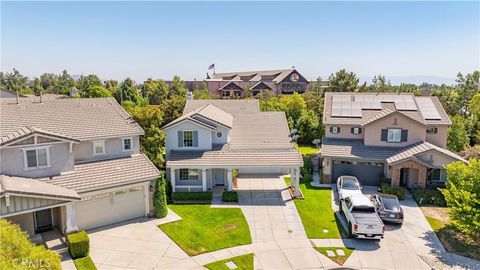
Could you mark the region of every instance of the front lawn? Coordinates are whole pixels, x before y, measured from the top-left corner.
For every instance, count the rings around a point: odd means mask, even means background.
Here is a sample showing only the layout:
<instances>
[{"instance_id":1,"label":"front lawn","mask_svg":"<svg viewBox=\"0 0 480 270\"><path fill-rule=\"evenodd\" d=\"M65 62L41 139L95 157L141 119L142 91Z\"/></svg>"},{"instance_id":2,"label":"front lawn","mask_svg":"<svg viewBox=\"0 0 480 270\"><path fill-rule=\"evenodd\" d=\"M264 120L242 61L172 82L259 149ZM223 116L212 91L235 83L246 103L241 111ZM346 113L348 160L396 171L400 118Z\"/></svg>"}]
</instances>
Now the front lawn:
<instances>
[{"instance_id":1,"label":"front lawn","mask_svg":"<svg viewBox=\"0 0 480 270\"><path fill-rule=\"evenodd\" d=\"M235 269L244 270L253 270L254 268L254 256L252 253L248 254L231 258L215 262L205 265L206 268L212 270L230 270L230 268L225 264L228 262L232 262L238 267Z\"/></svg>"},{"instance_id":2,"label":"front lawn","mask_svg":"<svg viewBox=\"0 0 480 270\"><path fill-rule=\"evenodd\" d=\"M341 247L315 247L316 250L330 259L341 266L345 263L354 250L353 248ZM336 254L337 250L342 250L346 254L343 256ZM327 251L328 250L335 252L335 256L328 256Z\"/></svg>"},{"instance_id":3,"label":"front lawn","mask_svg":"<svg viewBox=\"0 0 480 270\"><path fill-rule=\"evenodd\" d=\"M478 260L480 260L480 245L470 238L462 234L455 229L450 223L447 217L448 216L447 209L448 208L444 208L443 214L440 207L437 207L433 210L428 207L421 207L427 220L444 247L448 252Z\"/></svg>"},{"instance_id":4,"label":"front lawn","mask_svg":"<svg viewBox=\"0 0 480 270\"><path fill-rule=\"evenodd\" d=\"M300 151L303 156L315 156L320 149L315 146L311 145L307 145L301 144L302 145L295 144L295 148Z\"/></svg>"},{"instance_id":5,"label":"front lawn","mask_svg":"<svg viewBox=\"0 0 480 270\"><path fill-rule=\"evenodd\" d=\"M252 242L248 225L240 208L211 208L210 205L195 205L169 205L169 208L182 217L182 220L175 222L159 225L160 228L188 254L192 256L212 251L240 245L249 244Z\"/></svg>"},{"instance_id":6,"label":"front lawn","mask_svg":"<svg viewBox=\"0 0 480 270\"><path fill-rule=\"evenodd\" d=\"M343 228L335 214L332 208L331 188L324 188L314 187L308 182L306 183L301 180L300 187L305 199L303 200L294 200L298 212L300 216L305 230L309 239L327 238L341 238L340 231L341 229L343 234ZM286 185L290 185L290 178L285 176Z\"/></svg>"}]
</instances>

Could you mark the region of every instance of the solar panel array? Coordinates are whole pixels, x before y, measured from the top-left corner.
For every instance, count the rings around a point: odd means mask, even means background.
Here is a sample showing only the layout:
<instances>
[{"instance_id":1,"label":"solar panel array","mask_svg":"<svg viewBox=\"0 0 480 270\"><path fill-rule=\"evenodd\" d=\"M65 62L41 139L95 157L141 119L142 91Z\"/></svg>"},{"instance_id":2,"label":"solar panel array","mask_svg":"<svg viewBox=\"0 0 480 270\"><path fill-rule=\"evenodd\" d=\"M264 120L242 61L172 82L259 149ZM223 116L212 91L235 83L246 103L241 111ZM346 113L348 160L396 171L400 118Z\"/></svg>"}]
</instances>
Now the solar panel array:
<instances>
[{"instance_id":1,"label":"solar panel array","mask_svg":"<svg viewBox=\"0 0 480 270\"><path fill-rule=\"evenodd\" d=\"M390 102L394 103L397 110L406 111L416 111L417 107L413 96L409 95L333 95L332 100L332 104L331 115L335 117L362 117L362 109L379 110L383 109L382 108L381 102Z\"/></svg>"},{"instance_id":2,"label":"solar panel array","mask_svg":"<svg viewBox=\"0 0 480 270\"><path fill-rule=\"evenodd\" d=\"M421 113L426 120L441 120L442 118L433 102L430 98L423 98L417 97L416 101L419 107Z\"/></svg>"}]
</instances>

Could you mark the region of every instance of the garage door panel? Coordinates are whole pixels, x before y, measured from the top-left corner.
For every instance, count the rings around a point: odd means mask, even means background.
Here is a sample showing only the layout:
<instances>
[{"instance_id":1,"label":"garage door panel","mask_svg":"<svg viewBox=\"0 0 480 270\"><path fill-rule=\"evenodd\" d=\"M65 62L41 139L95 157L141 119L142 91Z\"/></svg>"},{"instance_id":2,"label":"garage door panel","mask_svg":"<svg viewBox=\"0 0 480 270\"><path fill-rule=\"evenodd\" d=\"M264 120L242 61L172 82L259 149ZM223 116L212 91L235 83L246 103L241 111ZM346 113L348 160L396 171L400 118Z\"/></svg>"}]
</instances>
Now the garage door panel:
<instances>
[{"instance_id":1,"label":"garage door panel","mask_svg":"<svg viewBox=\"0 0 480 270\"><path fill-rule=\"evenodd\" d=\"M145 202L143 190L134 190L132 189L127 192L122 193L111 196L82 201L75 204L75 210L77 225L80 230L86 230L134 218L140 217L145 215Z\"/></svg>"},{"instance_id":2,"label":"garage door panel","mask_svg":"<svg viewBox=\"0 0 480 270\"><path fill-rule=\"evenodd\" d=\"M384 163L366 162L356 162L350 161L334 160L332 170L333 181L336 182L338 178L343 175L350 175L355 176L359 180L362 185L370 185L374 186L378 184L379 178L384 175Z\"/></svg>"}]
</instances>

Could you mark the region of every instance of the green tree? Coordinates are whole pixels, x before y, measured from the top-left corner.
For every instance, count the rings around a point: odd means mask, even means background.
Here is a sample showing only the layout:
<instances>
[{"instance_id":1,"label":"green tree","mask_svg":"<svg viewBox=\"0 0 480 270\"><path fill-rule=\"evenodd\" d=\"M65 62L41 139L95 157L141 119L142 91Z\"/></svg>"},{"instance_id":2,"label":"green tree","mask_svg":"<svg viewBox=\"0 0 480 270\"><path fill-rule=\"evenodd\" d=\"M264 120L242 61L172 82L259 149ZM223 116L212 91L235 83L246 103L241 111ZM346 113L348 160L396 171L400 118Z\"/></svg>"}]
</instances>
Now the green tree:
<instances>
[{"instance_id":1,"label":"green tree","mask_svg":"<svg viewBox=\"0 0 480 270\"><path fill-rule=\"evenodd\" d=\"M442 84L444 85L437 86L433 86L432 89L432 95L437 97L445 110L447 114L452 115L459 114L461 110L461 106L460 95L458 91L457 87L449 86Z\"/></svg>"},{"instance_id":2,"label":"green tree","mask_svg":"<svg viewBox=\"0 0 480 270\"><path fill-rule=\"evenodd\" d=\"M448 149L453 151L458 152L465 150L469 145L469 138L466 129L464 120L461 116L457 115L452 118L452 125L448 128L447 147Z\"/></svg>"},{"instance_id":3,"label":"green tree","mask_svg":"<svg viewBox=\"0 0 480 270\"><path fill-rule=\"evenodd\" d=\"M251 98L253 97L253 93L250 85L246 85L244 88L244 97L247 98Z\"/></svg>"},{"instance_id":4,"label":"green tree","mask_svg":"<svg viewBox=\"0 0 480 270\"><path fill-rule=\"evenodd\" d=\"M144 95L148 100L150 105L157 105L161 104L161 102L167 98L167 96L169 89L168 85L162 80L158 81L155 81L150 78L146 81L145 81L143 86L144 90Z\"/></svg>"},{"instance_id":5,"label":"green tree","mask_svg":"<svg viewBox=\"0 0 480 270\"><path fill-rule=\"evenodd\" d=\"M468 105L472 98L475 94L480 93L480 71L475 71L464 76L459 72L457 76L458 90L460 97L460 101L461 109L460 113L467 116L468 110Z\"/></svg>"},{"instance_id":6,"label":"green tree","mask_svg":"<svg viewBox=\"0 0 480 270\"><path fill-rule=\"evenodd\" d=\"M154 201L154 205L156 218L163 218L167 216L168 212L167 204L166 185L166 180L163 173L161 173L161 177L156 180L155 184Z\"/></svg>"},{"instance_id":7,"label":"green tree","mask_svg":"<svg viewBox=\"0 0 480 270\"><path fill-rule=\"evenodd\" d=\"M54 90L58 91L58 94L64 94L68 95L73 87L75 87L76 83L76 82L69 73L65 70L63 70L61 74L58 76L57 88Z\"/></svg>"},{"instance_id":8,"label":"green tree","mask_svg":"<svg viewBox=\"0 0 480 270\"><path fill-rule=\"evenodd\" d=\"M42 95L44 92L45 91L41 84L41 82L39 78L35 78L34 80L33 87L33 93L37 96Z\"/></svg>"},{"instance_id":9,"label":"green tree","mask_svg":"<svg viewBox=\"0 0 480 270\"><path fill-rule=\"evenodd\" d=\"M280 99L286 109L287 118L291 118L294 124L296 124L302 113L306 108L306 104L305 101L301 95L296 92L292 95L288 96L282 96Z\"/></svg>"},{"instance_id":10,"label":"green tree","mask_svg":"<svg viewBox=\"0 0 480 270\"><path fill-rule=\"evenodd\" d=\"M98 86L103 87L103 83L102 82L98 76L93 74L91 74L86 76L82 75L77 83L76 87L79 91L79 95L82 97L90 97L89 90L93 88L91 87Z\"/></svg>"},{"instance_id":11,"label":"green tree","mask_svg":"<svg viewBox=\"0 0 480 270\"><path fill-rule=\"evenodd\" d=\"M174 77L170 86L169 92L169 96L174 95L176 95L185 96L189 90L188 89L184 87L184 81L178 76L174 76Z\"/></svg>"},{"instance_id":12,"label":"green tree","mask_svg":"<svg viewBox=\"0 0 480 270\"><path fill-rule=\"evenodd\" d=\"M268 97L260 99L260 107L261 111L284 111L284 113L287 109L285 105L281 102L279 97L271 96ZM262 93L258 95L262 95L264 93Z\"/></svg>"},{"instance_id":13,"label":"green tree","mask_svg":"<svg viewBox=\"0 0 480 270\"><path fill-rule=\"evenodd\" d=\"M19 226L5 219L0 219L0 234L1 238L0 245L0 269L14 269L25 270L42 269L61 270L61 260L60 255L52 251L48 250L42 245L36 245L30 242L26 233L21 231Z\"/></svg>"},{"instance_id":14,"label":"green tree","mask_svg":"<svg viewBox=\"0 0 480 270\"><path fill-rule=\"evenodd\" d=\"M28 77L21 75L19 71L17 69L13 69L12 73L11 71L6 73L0 72L0 85L7 90L24 94L29 94L33 92L28 88Z\"/></svg>"},{"instance_id":15,"label":"green tree","mask_svg":"<svg viewBox=\"0 0 480 270\"><path fill-rule=\"evenodd\" d=\"M130 101L136 104L140 104L144 102L144 101L140 95L139 90L132 79L128 78L125 79L125 80L121 82L118 88L118 89L114 94L115 99L116 97L117 102L122 103L125 101Z\"/></svg>"},{"instance_id":16,"label":"green tree","mask_svg":"<svg viewBox=\"0 0 480 270\"><path fill-rule=\"evenodd\" d=\"M85 94L81 97L86 98L91 98L108 97L112 96L112 93L109 91L103 86L93 85L86 91L88 92L82 92Z\"/></svg>"},{"instance_id":17,"label":"green tree","mask_svg":"<svg viewBox=\"0 0 480 270\"><path fill-rule=\"evenodd\" d=\"M390 92L392 91L392 87L389 81L386 80L384 75L379 74L379 75L374 76L374 77L372 80L372 91L377 92Z\"/></svg>"},{"instance_id":18,"label":"green tree","mask_svg":"<svg viewBox=\"0 0 480 270\"><path fill-rule=\"evenodd\" d=\"M313 110L304 110L301 115L296 126L298 130L298 134L300 135L299 142L311 144L314 139L320 139L320 129L319 131L320 124L320 120L317 115Z\"/></svg>"},{"instance_id":19,"label":"green tree","mask_svg":"<svg viewBox=\"0 0 480 270\"><path fill-rule=\"evenodd\" d=\"M468 164L461 162L454 162L446 166L447 178L446 188L441 190L449 207L449 212L453 225L460 231L471 236L475 239L480 240L480 174L478 173L480 170L480 160L476 159L471 159Z\"/></svg>"},{"instance_id":20,"label":"green tree","mask_svg":"<svg viewBox=\"0 0 480 270\"><path fill-rule=\"evenodd\" d=\"M358 86L359 80L356 76L356 74L352 72L348 72L344 69L342 69L333 74L329 77L329 82L328 91L335 92L351 92L356 91Z\"/></svg>"}]
</instances>

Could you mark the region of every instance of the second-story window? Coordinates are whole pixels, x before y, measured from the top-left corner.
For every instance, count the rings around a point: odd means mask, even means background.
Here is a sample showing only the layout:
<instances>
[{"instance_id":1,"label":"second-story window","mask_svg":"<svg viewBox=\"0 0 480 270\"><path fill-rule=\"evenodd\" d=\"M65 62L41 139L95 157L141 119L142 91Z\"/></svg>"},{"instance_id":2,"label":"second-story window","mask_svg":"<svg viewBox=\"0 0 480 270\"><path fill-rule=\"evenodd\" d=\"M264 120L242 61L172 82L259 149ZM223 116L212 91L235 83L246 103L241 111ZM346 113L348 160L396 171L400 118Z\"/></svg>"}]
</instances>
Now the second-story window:
<instances>
[{"instance_id":1,"label":"second-story window","mask_svg":"<svg viewBox=\"0 0 480 270\"><path fill-rule=\"evenodd\" d=\"M49 158L48 147L38 147L40 148L28 149L24 149L25 168L28 169L36 168L49 167Z\"/></svg>"},{"instance_id":2,"label":"second-story window","mask_svg":"<svg viewBox=\"0 0 480 270\"><path fill-rule=\"evenodd\" d=\"M336 134L340 133L340 127L335 126L331 126L333 127L330 127L330 132L334 134Z\"/></svg>"},{"instance_id":3,"label":"second-story window","mask_svg":"<svg viewBox=\"0 0 480 270\"><path fill-rule=\"evenodd\" d=\"M426 129L426 133L429 134L436 134L438 131L439 130L435 127L429 127Z\"/></svg>"},{"instance_id":4,"label":"second-story window","mask_svg":"<svg viewBox=\"0 0 480 270\"><path fill-rule=\"evenodd\" d=\"M388 129L388 134L387 141L390 142L400 142L401 140L401 129Z\"/></svg>"},{"instance_id":5,"label":"second-story window","mask_svg":"<svg viewBox=\"0 0 480 270\"><path fill-rule=\"evenodd\" d=\"M184 131L183 134L183 146L186 147L193 147L193 131Z\"/></svg>"},{"instance_id":6,"label":"second-story window","mask_svg":"<svg viewBox=\"0 0 480 270\"><path fill-rule=\"evenodd\" d=\"M93 144L93 154L96 155L105 154L105 141L103 140L99 140L101 141L94 141Z\"/></svg>"},{"instance_id":7,"label":"second-story window","mask_svg":"<svg viewBox=\"0 0 480 270\"><path fill-rule=\"evenodd\" d=\"M132 149L132 138L124 138L123 141L123 151L131 151Z\"/></svg>"},{"instance_id":8,"label":"second-story window","mask_svg":"<svg viewBox=\"0 0 480 270\"><path fill-rule=\"evenodd\" d=\"M351 133L357 135L361 133L361 128L355 127L353 128L351 128Z\"/></svg>"}]
</instances>

